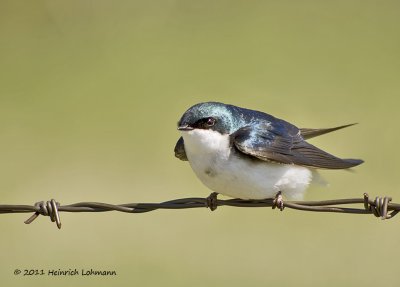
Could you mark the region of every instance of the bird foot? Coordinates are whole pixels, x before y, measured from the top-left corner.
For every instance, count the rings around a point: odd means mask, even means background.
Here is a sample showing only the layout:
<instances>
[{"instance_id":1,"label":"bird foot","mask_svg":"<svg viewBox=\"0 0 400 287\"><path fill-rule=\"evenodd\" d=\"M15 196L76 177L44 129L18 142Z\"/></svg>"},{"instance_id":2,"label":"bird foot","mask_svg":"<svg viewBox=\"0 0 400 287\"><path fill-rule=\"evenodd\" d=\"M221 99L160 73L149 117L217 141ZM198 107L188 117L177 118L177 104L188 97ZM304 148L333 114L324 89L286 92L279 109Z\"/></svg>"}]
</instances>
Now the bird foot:
<instances>
[{"instance_id":1,"label":"bird foot","mask_svg":"<svg viewBox=\"0 0 400 287\"><path fill-rule=\"evenodd\" d=\"M218 198L217 200L218 193L216 192L212 192L206 199L206 207L211 209L209 210L213 211L216 210L218 205Z\"/></svg>"},{"instance_id":2,"label":"bird foot","mask_svg":"<svg viewBox=\"0 0 400 287\"><path fill-rule=\"evenodd\" d=\"M274 208L278 207L280 211L283 211L284 207L283 199L281 191L279 191L276 195L273 201L272 209L276 209Z\"/></svg>"}]
</instances>

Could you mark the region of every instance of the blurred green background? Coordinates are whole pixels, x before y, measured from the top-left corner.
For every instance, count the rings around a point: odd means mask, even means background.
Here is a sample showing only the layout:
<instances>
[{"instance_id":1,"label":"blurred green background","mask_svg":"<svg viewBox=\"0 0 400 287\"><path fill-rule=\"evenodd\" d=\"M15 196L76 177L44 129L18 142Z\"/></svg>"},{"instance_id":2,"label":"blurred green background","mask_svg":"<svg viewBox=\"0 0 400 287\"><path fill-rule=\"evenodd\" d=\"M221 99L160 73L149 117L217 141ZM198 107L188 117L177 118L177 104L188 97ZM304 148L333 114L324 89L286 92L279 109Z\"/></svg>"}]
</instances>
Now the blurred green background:
<instances>
[{"instance_id":1,"label":"blurred green background","mask_svg":"<svg viewBox=\"0 0 400 287\"><path fill-rule=\"evenodd\" d=\"M399 165L400 43L400 1L394 1L95 1L1 1L0 6L0 178L1 204L28 204L53 198L64 204L86 201L96 201L112 203L157 202L182 197L205 196L210 193L193 174L188 164L174 158L173 149L177 139L176 122L186 109L197 102L215 100L264 111L292 122L301 127L328 127L355 122L360 125L312 140L313 144L342 157L362 158L366 163L352 171L322 171L322 176L330 183L329 187L312 186L305 199L318 200L361 196L364 191L374 195L391 195L396 203L400 201ZM135 215L119 213L61 213L63 228L60 232L48 218L40 218L28 226L22 224L29 214L0 215L1 247L0 277L4 286L77 286L127 286L259 286L268 284L283 286L375 286L383 282L385 286L398 286L397 259L400 255L399 217L385 222L368 216L311 213L287 210L282 213L268 209L243 209L225 207L212 213L206 209L171 211L167 210ZM13 275L15 269L96 269L117 270L117 277L26 277Z\"/></svg>"}]
</instances>

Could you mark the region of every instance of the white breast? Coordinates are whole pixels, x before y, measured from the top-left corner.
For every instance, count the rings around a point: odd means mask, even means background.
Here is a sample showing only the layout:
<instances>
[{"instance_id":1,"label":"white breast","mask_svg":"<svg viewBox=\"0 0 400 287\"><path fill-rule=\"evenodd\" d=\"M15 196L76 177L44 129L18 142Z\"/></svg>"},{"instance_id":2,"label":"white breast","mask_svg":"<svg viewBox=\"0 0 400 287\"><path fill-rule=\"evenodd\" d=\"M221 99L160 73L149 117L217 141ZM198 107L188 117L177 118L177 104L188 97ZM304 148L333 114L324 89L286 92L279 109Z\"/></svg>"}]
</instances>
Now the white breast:
<instances>
[{"instance_id":1,"label":"white breast","mask_svg":"<svg viewBox=\"0 0 400 287\"><path fill-rule=\"evenodd\" d=\"M198 178L210 189L221 194L236 198L249 199L262 199L274 197L279 190L284 196L295 199L301 199L312 178L312 172L307 168L301 166L282 164L247 158L240 157L237 151L233 150L230 146L229 135L222 135L216 131L195 129L191 131L183 131L182 135L184 139L185 150L191 166Z\"/></svg>"}]
</instances>

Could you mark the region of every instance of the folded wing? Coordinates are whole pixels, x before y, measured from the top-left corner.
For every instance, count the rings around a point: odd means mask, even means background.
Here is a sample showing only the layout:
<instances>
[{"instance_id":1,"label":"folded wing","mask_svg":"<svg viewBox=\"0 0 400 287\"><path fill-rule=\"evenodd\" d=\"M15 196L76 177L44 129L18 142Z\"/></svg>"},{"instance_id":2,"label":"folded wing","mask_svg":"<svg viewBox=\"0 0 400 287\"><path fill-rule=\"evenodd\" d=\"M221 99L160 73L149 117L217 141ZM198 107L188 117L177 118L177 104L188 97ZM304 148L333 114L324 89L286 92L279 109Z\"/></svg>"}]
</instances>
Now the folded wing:
<instances>
[{"instance_id":1,"label":"folded wing","mask_svg":"<svg viewBox=\"0 0 400 287\"><path fill-rule=\"evenodd\" d=\"M183 161L188 161L188 159L185 150L184 146L184 142L183 137L180 137L176 144L175 148L174 149L175 157Z\"/></svg>"},{"instance_id":2,"label":"folded wing","mask_svg":"<svg viewBox=\"0 0 400 287\"><path fill-rule=\"evenodd\" d=\"M231 135L231 140L233 144L239 151L252 157L267 161L272 161L287 164L293 164L316 168L333 169L344 169L354 167L364 162L358 159L342 159L334 156L306 142L303 138L299 129L291 125L287 127L283 126L275 127L268 123L262 123L255 126L247 126L240 129ZM312 132L307 134L314 136L329 132Z\"/></svg>"}]
</instances>

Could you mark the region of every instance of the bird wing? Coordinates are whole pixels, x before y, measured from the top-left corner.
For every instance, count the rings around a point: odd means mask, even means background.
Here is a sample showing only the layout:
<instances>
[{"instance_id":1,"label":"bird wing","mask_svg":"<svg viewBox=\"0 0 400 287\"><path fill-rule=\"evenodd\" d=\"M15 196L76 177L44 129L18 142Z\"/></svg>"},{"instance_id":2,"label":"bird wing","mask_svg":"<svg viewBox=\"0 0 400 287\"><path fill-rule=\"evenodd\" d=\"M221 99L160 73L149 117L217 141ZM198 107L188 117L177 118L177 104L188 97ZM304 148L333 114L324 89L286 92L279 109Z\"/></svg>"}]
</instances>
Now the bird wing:
<instances>
[{"instance_id":1,"label":"bird wing","mask_svg":"<svg viewBox=\"0 0 400 287\"><path fill-rule=\"evenodd\" d=\"M338 130L355 125L357 123L352 123L354 124L350 124L336 127L333 128L321 129L300 128L300 130L301 136L305 139L309 139L315 137L328 133Z\"/></svg>"},{"instance_id":2,"label":"bird wing","mask_svg":"<svg viewBox=\"0 0 400 287\"><path fill-rule=\"evenodd\" d=\"M270 123L262 123L252 126L246 126L231 134L231 141L236 148L241 152L255 158L266 161L273 161L286 164L293 164L316 168L335 169L343 169L352 167L360 164L364 161L356 159L341 159L330 154L306 142L303 138L299 129L292 125L288 125L282 124L275 126Z\"/></svg>"},{"instance_id":3,"label":"bird wing","mask_svg":"<svg viewBox=\"0 0 400 287\"><path fill-rule=\"evenodd\" d=\"M180 137L177 142L174 149L175 154L176 155L174 156L183 161L188 161L188 159L185 150L184 146L184 142L183 137Z\"/></svg>"}]
</instances>

